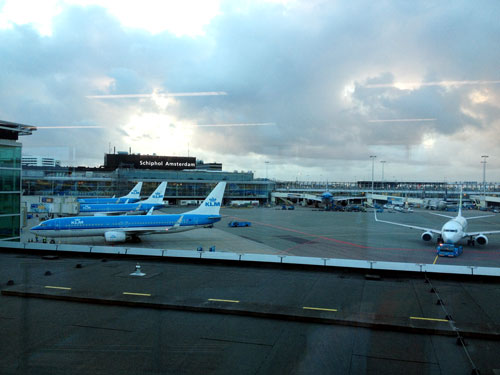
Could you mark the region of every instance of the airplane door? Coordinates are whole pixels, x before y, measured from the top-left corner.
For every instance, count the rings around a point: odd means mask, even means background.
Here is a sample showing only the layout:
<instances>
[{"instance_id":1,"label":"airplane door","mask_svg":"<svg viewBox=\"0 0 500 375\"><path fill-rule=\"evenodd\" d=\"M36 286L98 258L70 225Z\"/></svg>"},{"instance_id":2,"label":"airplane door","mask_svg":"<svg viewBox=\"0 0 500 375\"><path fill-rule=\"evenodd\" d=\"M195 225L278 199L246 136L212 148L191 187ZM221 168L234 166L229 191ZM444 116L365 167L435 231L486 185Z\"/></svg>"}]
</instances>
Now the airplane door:
<instances>
[{"instance_id":1,"label":"airplane door","mask_svg":"<svg viewBox=\"0 0 500 375\"><path fill-rule=\"evenodd\" d=\"M60 224L59 220L55 220L57 221L55 222L54 227L56 231L60 230Z\"/></svg>"}]
</instances>

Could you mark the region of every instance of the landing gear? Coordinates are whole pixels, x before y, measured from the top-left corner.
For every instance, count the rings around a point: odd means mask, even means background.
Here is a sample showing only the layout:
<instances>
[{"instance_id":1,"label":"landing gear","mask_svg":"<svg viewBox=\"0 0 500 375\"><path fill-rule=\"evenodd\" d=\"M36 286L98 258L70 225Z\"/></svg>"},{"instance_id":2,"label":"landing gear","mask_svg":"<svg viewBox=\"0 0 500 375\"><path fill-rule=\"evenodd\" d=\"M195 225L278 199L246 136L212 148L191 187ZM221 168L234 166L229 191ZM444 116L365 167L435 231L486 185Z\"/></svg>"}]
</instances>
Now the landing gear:
<instances>
[{"instance_id":1,"label":"landing gear","mask_svg":"<svg viewBox=\"0 0 500 375\"><path fill-rule=\"evenodd\" d=\"M467 245L471 246L475 246L475 240L472 238L471 238L467 240Z\"/></svg>"},{"instance_id":2,"label":"landing gear","mask_svg":"<svg viewBox=\"0 0 500 375\"><path fill-rule=\"evenodd\" d=\"M129 242L134 243L140 243L142 242L139 236L135 235L132 235L129 240Z\"/></svg>"},{"instance_id":3,"label":"landing gear","mask_svg":"<svg viewBox=\"0 0 500 375\"><path fill-rule=\"evenodd\" d=\"M442 244L444 242L441 236L439 238L438 236L437 242L438 244Z\"/></svg>"}]
</instances>

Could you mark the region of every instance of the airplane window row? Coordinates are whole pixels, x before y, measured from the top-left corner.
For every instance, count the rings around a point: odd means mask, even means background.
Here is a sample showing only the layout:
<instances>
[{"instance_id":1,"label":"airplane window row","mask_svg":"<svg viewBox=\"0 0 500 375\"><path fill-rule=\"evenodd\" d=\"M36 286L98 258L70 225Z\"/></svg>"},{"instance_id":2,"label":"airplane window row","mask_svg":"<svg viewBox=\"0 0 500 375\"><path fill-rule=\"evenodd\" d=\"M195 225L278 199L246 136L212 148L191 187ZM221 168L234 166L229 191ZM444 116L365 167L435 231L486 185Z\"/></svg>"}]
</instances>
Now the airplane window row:
<instances>
[{"instance_id":1,"label":"airplane window row","mask_svg":"<svg viewBox=\"0 0 500 375\"><path fill-rule=\"evenodd\" d=\"M137 223L132 223L135 225L158 225L156 224L163 225L173 225L176 223L172 222L139 222ZM107 226L109 224L100 223L102 224L92 224L78 223L74 223L67 226L81 226L85 224L86 226L90 226L97 227ZM42 226L46 224L41 224ZM132 226L130 223L129 226ZM191 221L193 220L188 220Z\"/></svg>"}]
</instances>

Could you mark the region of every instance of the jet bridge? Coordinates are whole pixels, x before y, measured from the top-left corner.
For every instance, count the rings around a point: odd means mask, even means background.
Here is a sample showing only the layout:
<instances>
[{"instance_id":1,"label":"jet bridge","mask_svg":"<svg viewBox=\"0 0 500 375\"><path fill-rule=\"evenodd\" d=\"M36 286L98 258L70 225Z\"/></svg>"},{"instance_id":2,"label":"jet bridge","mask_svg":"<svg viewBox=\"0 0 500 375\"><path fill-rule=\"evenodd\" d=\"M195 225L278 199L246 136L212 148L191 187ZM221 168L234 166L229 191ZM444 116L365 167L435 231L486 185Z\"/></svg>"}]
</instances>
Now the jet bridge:
<instances>
[{"instance_id":1,"label":"jet bridge","mask_svg":"<svg viewBox=\"0 0 500 375\"><path fill-rule=\"evenodd\" d=\"M291 200L293 199L297 201L297 202L301 200L303 205L305 205L307 200L312 201L317 201L321 202L321 198L316 195L312 194L304 193L295 193L275 192L271 192L271 198L274 203L278 204L279 200L283 202L287 205L292 205L296 204Z\"/></svg>"}]
</instances>

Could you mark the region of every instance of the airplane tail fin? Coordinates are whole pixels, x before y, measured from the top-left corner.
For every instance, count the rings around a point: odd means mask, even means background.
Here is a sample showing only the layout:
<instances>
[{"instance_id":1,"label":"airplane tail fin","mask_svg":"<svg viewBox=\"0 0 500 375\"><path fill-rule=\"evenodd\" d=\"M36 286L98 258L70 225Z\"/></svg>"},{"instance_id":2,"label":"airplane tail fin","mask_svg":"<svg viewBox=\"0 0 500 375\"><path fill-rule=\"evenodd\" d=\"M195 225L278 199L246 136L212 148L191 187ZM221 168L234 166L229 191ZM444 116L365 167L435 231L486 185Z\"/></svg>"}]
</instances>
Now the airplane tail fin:
<instances>
[{"instance_id":1,"label":"airplane tail fin","mask_svg":"<svg viewBox=\"0 0 500 375\"><path fill-rule=\"evenodd\" d=\"M143 182L141 181L142 182L138 182L135 186L127 195L122 197L122 198L131 199L139 199L142 187Z\"/></svg>"},{"instance_id":2,"label":"airplane tail fin","mask_svg":"<svg viewBox=\"0 0 500 375\"><path fill-rule=\"evenodd\" d=\"M147 203L162 204L163 202L164 197L167 184L166 180L165 182L164 180L151 195L149 198L141 202L142 203Z\"/></svg>"},{"instance_id":3,"label":"airplane tail fin","mask_svg":"<svg viewBox=\"0 0 500 375\"><path fill-rule=\"evenodd\" d=\"M219 182L216 186L203 202L202 202L200 206L194 210L188 212L186 213L194 214L215 215L219 215L220 208L222 204L222 201L226 185L226 182Z\"/></svg>"}]
</instances>

